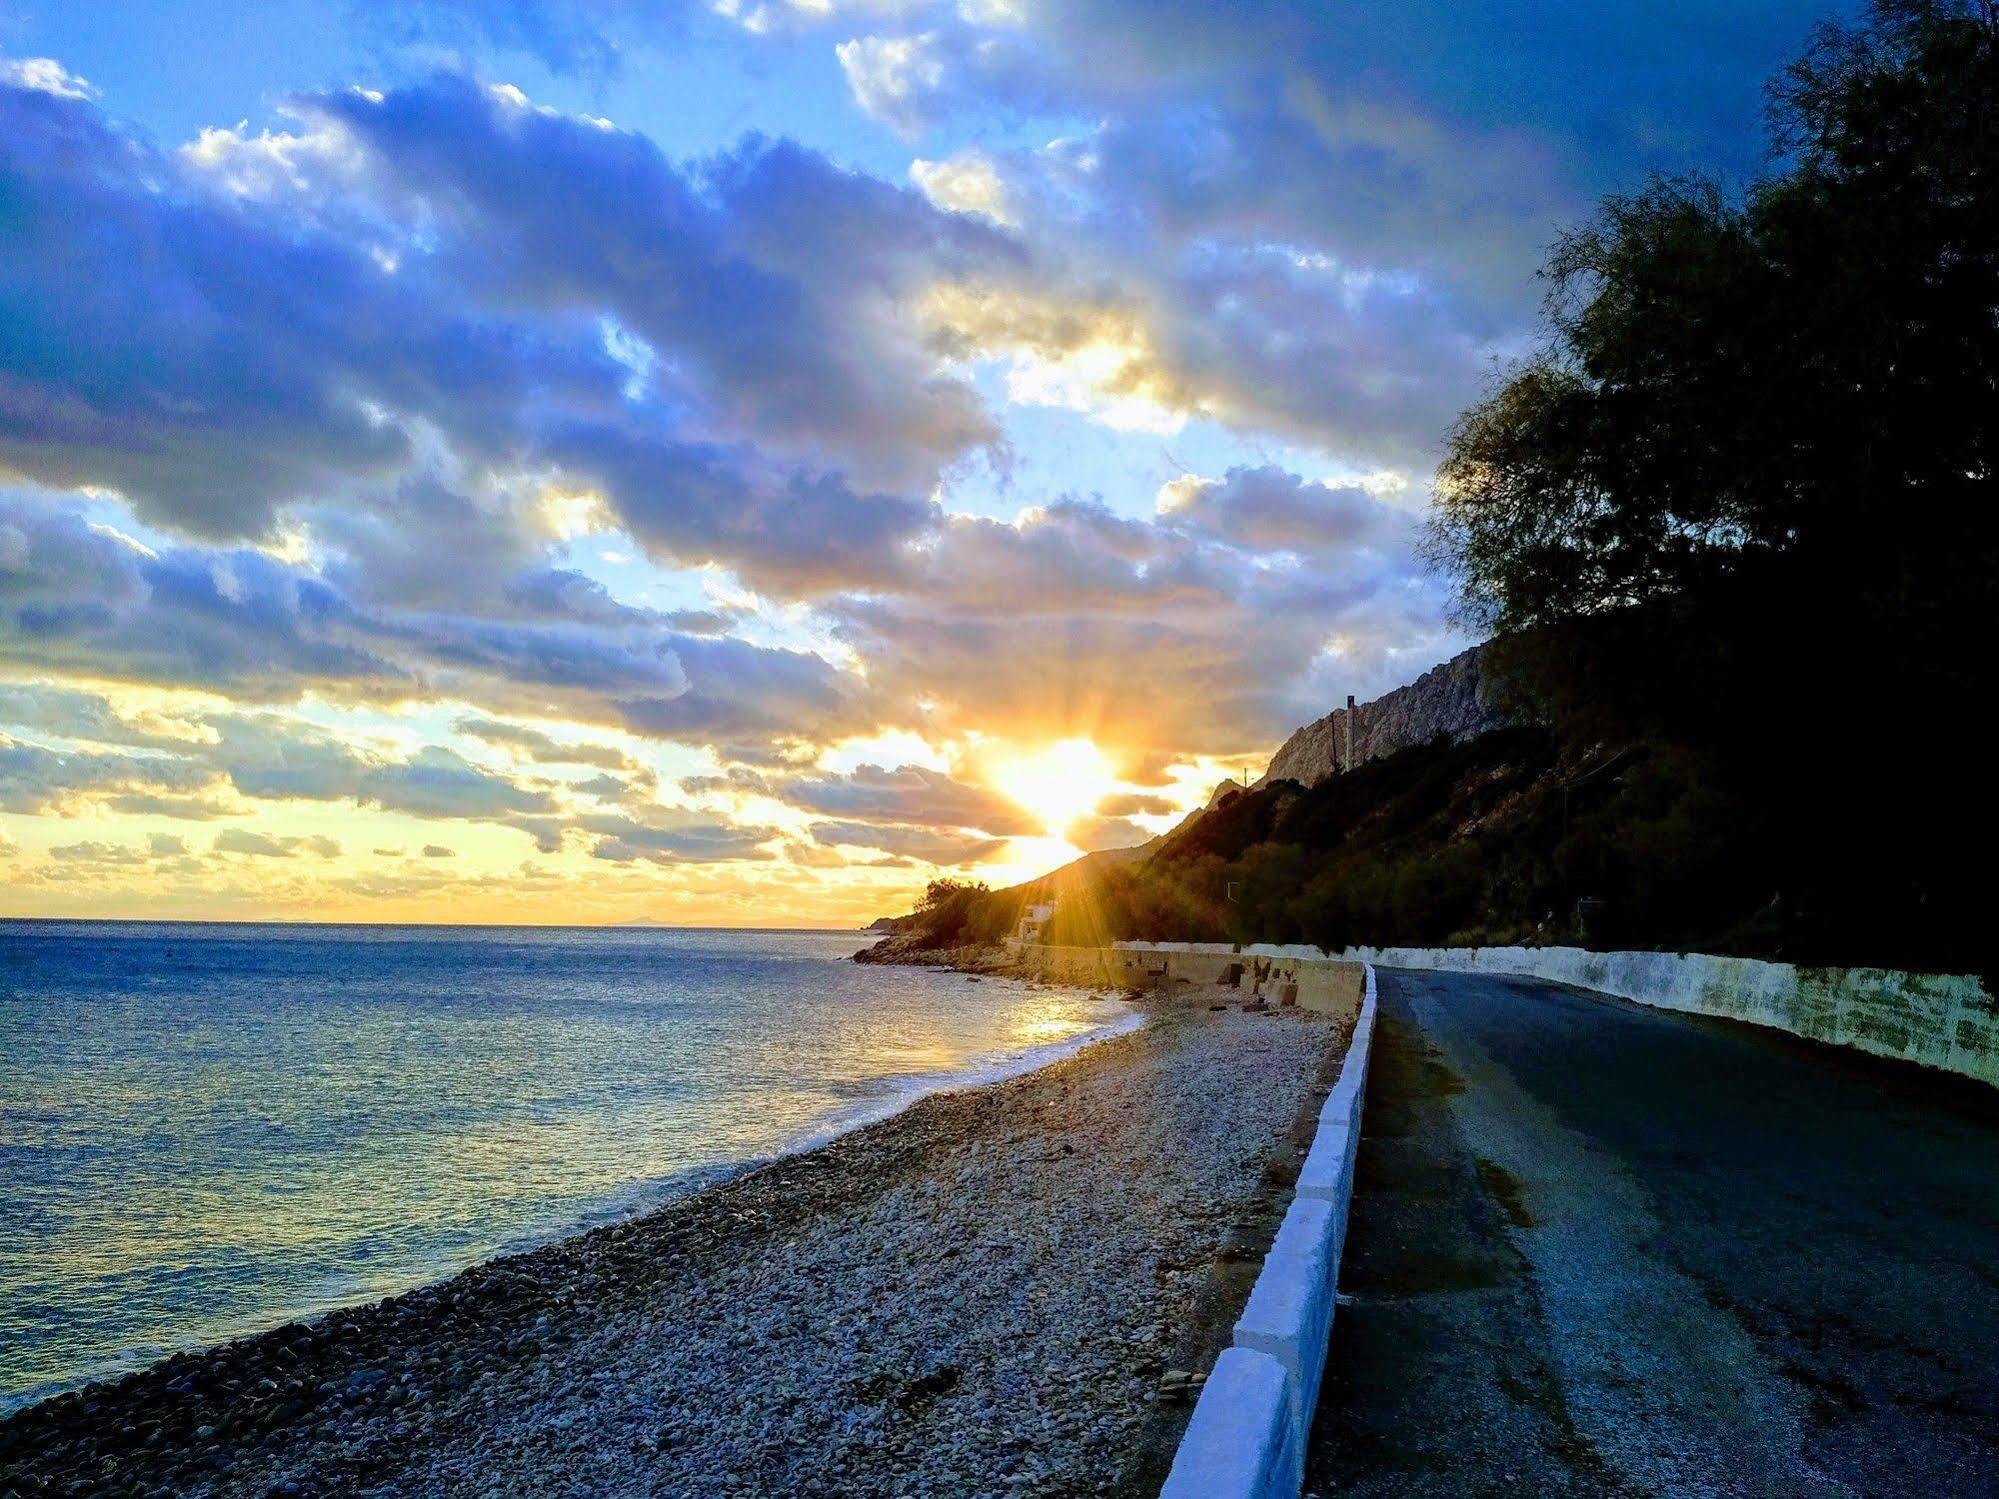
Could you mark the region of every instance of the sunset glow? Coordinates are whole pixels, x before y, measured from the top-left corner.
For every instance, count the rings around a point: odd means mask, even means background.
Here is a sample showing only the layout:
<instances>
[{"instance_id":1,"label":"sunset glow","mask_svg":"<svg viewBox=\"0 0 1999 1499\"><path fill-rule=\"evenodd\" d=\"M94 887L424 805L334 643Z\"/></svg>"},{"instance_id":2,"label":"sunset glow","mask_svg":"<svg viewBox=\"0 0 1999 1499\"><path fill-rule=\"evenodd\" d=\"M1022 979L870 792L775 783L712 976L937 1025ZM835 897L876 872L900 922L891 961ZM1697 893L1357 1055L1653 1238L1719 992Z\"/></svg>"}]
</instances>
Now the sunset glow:
<instances>
[{"instance_id":1,"label":"sunset glow","mask_svg":"<svg viewBox=\"0 0 1999 1499\"><path fill-rule=\"evenodd\" d=\"M1041 750L1000 762L994 769L994 785L1042 821L1048 836L1060 838L1080 819L1095 811L1117 784L1108 758L1088 739L1074 738L1056 742Z\"/></svg>"}]
</instances>

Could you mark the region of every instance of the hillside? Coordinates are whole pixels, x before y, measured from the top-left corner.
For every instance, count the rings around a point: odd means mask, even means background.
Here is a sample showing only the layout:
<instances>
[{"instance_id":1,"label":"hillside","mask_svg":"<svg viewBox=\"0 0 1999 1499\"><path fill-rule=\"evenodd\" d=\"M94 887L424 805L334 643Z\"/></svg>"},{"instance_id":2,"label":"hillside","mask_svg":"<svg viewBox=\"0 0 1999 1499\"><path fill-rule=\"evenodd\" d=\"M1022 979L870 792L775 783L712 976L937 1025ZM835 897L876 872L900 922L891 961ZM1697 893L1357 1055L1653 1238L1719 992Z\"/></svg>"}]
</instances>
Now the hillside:
<instances>
[{"instance_id":1,"label":"hillside","mask_svg":"<svg viewBox=\"0 0 1999 1499\"><path fill-rule=\"evenodd\" d=\"M1007 934L1026 903L1057 902L1049 942L1088 943L1129 939L1400 945L1574 943L1599 948L1695 950L1817 964L1892 966L1935 971L1987 971L1990 954L1970 907L1978 897L1935 862L1866 854L1864 814L1852 826L1771 797L1710 751L1683 743L1627 741L1572 748L1550 729L1515 725L1455 743L1438 737L1309 785L1282 779L1232 794L1123 861L1093 857L1007 891L943 885L944 896L903 928L903 950L992 942Z\"/></svg>"},{"instance_id":2,"label":"hillside","mask_svg":"<svg viewBox=\"0 0 1999 1499\"><path fill-rule=\"evenodd\" d=\"M1440 736L1462 740L1507 724L1487 646L1476 646L1426 672L1412 682L1351 710L1341 707L1298 729L1283 743L1256 786L1289 779L1308 786L1348 768L1347 719L1352 717L1351 762L1357 766Z\"/></svg>"}]
</instances>

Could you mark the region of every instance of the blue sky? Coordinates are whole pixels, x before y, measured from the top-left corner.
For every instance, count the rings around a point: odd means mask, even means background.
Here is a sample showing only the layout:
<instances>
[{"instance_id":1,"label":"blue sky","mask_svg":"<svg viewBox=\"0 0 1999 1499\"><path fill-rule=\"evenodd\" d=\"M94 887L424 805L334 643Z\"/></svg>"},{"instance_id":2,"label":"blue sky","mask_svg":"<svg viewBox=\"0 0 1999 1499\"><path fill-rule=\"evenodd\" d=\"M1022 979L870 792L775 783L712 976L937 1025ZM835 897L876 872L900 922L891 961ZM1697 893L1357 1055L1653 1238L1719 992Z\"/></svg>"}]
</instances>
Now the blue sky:
<instances>
[{"instance_id":1,"label":"blue sky","mask_svg":"<svg viewBox=\"0 0 1999 1499\"><path fill-rule=\"evenodd\" d=\"M1464 645L1414 548L1441 434L1496 370L1531 346L1545 247L1602 193L1697 169L1740 183L1762 159L1761 86L1823 12L1815 5L1118 4L1108 0L720 0L715 5L319 2L11 7L0 33L0 913L544 919L554 897L571 920L841 921L895 907L938 872L1011 880L1081 849L1140 840L1331 703L1404 681Z\"/></svg>"}]
</instances>

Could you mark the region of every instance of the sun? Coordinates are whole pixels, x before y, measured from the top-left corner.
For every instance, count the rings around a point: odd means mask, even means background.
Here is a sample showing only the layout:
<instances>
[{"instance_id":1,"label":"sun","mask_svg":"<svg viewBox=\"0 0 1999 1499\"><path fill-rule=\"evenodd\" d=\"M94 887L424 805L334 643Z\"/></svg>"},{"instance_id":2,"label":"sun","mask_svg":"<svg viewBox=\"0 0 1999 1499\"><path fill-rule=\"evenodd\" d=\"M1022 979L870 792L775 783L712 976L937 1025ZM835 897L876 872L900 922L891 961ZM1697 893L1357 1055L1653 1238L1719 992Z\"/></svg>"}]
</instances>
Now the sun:
<instances>
[{"instance_id":1,"label":"sun","mask_svg":"<svg viewBox=\"0 0 1999 1499\"><path fill-rule=\"evenodd\" d=\"M1042 821L1050 837L1062 837L1072 825L1095 810L1118 785L1109 760L1094 743L1081 737L1058 741L1039 751L1006 759L993 766L990 779L999 790Z\"/></svg>"}]
</instances>

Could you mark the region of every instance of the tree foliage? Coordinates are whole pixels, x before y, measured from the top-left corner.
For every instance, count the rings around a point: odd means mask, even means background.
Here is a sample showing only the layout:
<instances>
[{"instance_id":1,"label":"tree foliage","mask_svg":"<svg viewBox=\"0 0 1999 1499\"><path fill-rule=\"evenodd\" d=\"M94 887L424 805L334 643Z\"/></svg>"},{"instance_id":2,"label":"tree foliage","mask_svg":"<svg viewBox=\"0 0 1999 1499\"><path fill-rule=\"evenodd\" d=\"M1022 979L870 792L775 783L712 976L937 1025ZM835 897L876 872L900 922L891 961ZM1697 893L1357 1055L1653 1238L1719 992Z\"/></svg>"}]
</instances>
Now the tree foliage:
<instances>
[{"instance_id":1,"label":"tree foliage","mask_svg":"<svg viewBox=\"0 0 1999 1499\"><path fill-rule=\"evenodd\" d=\"M1563 238L1549 263L1548 347L1465 415L1450 434L1431 545L1460 577L1467 615L1501 632L1556 625L1639 606L1718 600L1735 589L1767 590L1839 609L1908 654L1932 654L1992 600L1994 443L1999 436L1999 24L1992 1L1887 0L1859 27L1826 26L1772 90L1777 169L1740 195L1702 180L1668 180L1605 203L1595 221Z\"/></svg>"},{"instance_id":2,"label":"tree foliage","mask_svg":"<svg viewBox=\"0 0 1999 1499\"><path fill-rule=\"evenodd\" d=\"M1878 0L1860 25L1826 25L1770 90L1775 147L1768 173L1739 193L1707 180L1666 180L1606 202L1594 220L1561 240L1548 265L1547 347L1463 416L1449 436L1430 546L1460 581L1465 615L1499 633L1498 659L1530 708L1579 748L1626 738L1690 746L1725 806L1754 809L1756 830L1790 854L1773 909L1888 917L1961 955L1951 925L1985 926L1976 871L1999 834L1987 728L1973 724L1995 697L1993 625L1999 580L1999 4L1992 0Z\"/></svg>"}]
</instances>

